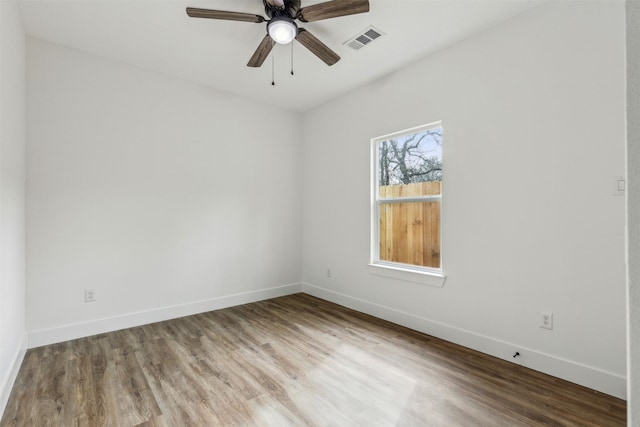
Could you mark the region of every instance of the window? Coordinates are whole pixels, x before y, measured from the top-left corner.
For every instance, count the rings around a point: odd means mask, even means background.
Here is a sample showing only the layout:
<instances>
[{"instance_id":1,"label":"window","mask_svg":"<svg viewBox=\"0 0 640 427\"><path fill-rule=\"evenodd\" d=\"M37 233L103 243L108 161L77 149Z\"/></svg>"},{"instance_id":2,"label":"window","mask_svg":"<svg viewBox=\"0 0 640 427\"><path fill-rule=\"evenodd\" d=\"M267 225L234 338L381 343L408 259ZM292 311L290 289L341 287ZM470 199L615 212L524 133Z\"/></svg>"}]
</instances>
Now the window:
<instances>
[{"instance_id":1,"label":"window","mask_svg":"<svg viewBox=\"0 0 640 427\"><path fill-rule=\"evenodd\" d=\"M372 172L372 267L387 268L386 276L392 270L408 273L418 273L436 276L442 278L441 229L442 165L442 124L438 122L373 139ZM379 269L373 273L381 274Z\"/></svg>"}]
</instances>

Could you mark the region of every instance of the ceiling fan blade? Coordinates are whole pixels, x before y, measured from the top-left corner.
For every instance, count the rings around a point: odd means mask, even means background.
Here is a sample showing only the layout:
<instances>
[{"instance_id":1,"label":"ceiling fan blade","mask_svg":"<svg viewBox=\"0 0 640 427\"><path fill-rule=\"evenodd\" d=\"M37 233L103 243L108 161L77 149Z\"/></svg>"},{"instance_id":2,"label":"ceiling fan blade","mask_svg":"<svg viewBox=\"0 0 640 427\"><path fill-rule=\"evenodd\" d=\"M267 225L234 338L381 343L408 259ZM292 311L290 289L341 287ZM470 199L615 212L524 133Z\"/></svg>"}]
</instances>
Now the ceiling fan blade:
<instances>
[{"instance_id":1,"label":"ceiling fan blade","mask_svg":"<svg viewBox=\"0 0 640 427\"><path fill-rule=\"evenodd\" d=\"M259 15L247 13L213 10L187 7L186 10L188 16L198 18L202 18L226 20L239 21L255 23L261 23L265 21L265 18Z\"/></svg>"},{"instance_id":2,"label":"ceiling fan blade","mask_svg":"<svg viewBox=\"0 0 640 427\"><path fill-rule=\"evenodd\" d=\"M296 39L305 47L320 59L330 66L334 64L340 60L340 56L323 43L308 31L303 28L300 28Z\"/></svg>"},{"instance_id":3,"label":"ceiling fan blade","mask_svg":"<svg viewBox=\"0 0 640 427\"><path fill-rule=\"evenodd\" d=\"M303 22L311 22L338 17L343 16L368 12L370 9L368 0L333 0L309 6L299 9L296 18Z\"/></svg>"},{"instance_id":4,"label":"ceiling fan blade","mask_svg":"<svg viewBox=\"0 0 640 427\"><path fill-rule=\"evenodd\" d=\"M275 45L275 41L267 34L262 41L252 56L246 66L253 67L260 67L264 62Z\"/></svg>"}]
</instances>

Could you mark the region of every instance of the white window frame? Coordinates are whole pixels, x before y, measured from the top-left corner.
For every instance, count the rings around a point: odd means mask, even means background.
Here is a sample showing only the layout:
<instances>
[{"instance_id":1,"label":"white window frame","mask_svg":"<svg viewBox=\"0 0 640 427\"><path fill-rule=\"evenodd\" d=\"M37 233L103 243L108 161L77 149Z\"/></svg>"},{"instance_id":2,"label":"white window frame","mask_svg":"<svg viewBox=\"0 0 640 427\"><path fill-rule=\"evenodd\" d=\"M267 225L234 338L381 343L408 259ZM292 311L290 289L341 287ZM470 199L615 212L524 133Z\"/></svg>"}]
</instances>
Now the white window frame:
<instances>
[{"instance_id":1,"label":"white window frame","mask_svg":"<svg viewBox=\"0 0 640 427\"><path fill-rule=\"evenodd\" d=\"M426 131L435 128L442 128L442 122L438 121L398 132L381 136L371 139L371 255L369 267L369 273L390 278L442 287L446 278L443 271L442 224L442 190L440 195L432 195L412 197L392 198L380 198L378 185L379 175L379 152L378 145L384 141ZM418 202L426 202L440 200L440 234L440 252L440 268L434 268L381 260L380 259L380 208L382 204L393 203Z\"/></svg>"}]
</instances>

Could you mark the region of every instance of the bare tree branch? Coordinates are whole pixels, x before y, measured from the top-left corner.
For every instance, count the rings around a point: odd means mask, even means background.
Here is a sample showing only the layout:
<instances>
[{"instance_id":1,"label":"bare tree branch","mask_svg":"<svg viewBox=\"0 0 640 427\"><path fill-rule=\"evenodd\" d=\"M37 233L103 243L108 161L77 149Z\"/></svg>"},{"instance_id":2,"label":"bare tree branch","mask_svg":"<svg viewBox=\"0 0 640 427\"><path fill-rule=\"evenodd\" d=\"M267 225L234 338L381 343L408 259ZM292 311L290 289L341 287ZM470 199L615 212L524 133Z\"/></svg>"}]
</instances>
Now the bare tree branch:
<instances>
[{"instance_id":1,"label":"bare tree branch","mask_svg":"<svg viewBox=\"0 0 640 427\"><path fill-rule=\"evenodd\" d=\"M380 185L405 184L428 181L440 181L442 177L442 162L439 154L442 141L442 128L437 128L396 139L390 139L379 144L379 151Z\"/></svg>"}]
</instances>

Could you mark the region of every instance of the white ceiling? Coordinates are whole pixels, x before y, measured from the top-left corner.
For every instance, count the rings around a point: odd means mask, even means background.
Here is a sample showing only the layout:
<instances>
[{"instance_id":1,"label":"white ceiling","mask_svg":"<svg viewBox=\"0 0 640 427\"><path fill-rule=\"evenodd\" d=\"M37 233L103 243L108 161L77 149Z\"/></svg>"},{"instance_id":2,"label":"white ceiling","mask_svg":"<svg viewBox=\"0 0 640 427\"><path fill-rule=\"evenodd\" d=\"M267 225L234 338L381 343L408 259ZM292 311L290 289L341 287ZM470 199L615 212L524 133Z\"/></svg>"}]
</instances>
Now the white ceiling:
<instances>
[{"instance_id":1,"label":"white ceiling","mask_svg":"<svg viewBox=\"0 0 640 427\"><path fill-rule=\"evenodd\" d=\"M185 12L186 6L260 14L266 17L261 0L19 0L26 31L28 35L197 83L242 96L299 111L304 111L363 85L421 58L534 7L541 0L370 0L370 13L300 24L343 57L335 66L328 67L299 44L294 42L294 76L290 75L291 47L278 45L273 49L276 87L271 85L272 62L270 57L260 69L250 68L245 65L265 34L267 24L189 18ZM386 35L358 52L342 44L372 24ZM302 7L321 2L317 0L302 0Z\"/></svg>"}]
</instances>

